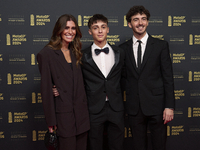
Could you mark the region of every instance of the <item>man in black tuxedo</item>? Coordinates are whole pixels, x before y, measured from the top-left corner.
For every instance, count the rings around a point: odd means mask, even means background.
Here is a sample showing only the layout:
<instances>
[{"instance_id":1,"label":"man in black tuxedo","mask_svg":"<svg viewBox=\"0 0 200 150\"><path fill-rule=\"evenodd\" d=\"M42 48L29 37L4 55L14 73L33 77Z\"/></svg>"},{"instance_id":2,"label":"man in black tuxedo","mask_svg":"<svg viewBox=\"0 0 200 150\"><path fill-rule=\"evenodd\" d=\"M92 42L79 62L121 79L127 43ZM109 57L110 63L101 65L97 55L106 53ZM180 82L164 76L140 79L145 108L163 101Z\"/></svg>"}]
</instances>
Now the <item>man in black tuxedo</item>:
<instances>
[{"instance_id":1,"label":"man in black tuxedo","mask_svg":"<svg viewBox=\"0 0 200 150\"><path fill-rule=\"evenodd\" d=\"M124 63L125 53L121 48L108 44L106 40L108 32L109 34L108 20L106 17L100 14L95 14L89 20L88 24L89 30L89 34L92 35L94 41L92 45L81 52L83 53L82 60L82 69L88 103L89 114L90 118L89 144L90 150L103 150L103 137L105 123L107 128L108 144L110 150L123 150L124 126L124 111L123 102L120 84L122 69Z\"/></svg>"},{"instance_id":2,"label":"man in black tuxedo","mask_svg":"<svg viewBox=\"0 0 200 150\"><path fill-rule=\"evenodd\" d=\"M172 66L168 44L166 41L161 40L154 38L145 31L148 25L150 15L149 11L142 6L135 6L130 9L126 15L128 26L132 29L133 33L133 37L126 42L119 46L124 49L126 58L125 60L126 76L126 111L128 115L128 120L132 131L134 148L136 150L147 150L147 125L151 133L152 146L154 150L165 150L167 133L166 132L167 127L166 123L172 120L174 115L173 112L175 103L174 94L174 87Z\"/></svg>"}]
</instances>

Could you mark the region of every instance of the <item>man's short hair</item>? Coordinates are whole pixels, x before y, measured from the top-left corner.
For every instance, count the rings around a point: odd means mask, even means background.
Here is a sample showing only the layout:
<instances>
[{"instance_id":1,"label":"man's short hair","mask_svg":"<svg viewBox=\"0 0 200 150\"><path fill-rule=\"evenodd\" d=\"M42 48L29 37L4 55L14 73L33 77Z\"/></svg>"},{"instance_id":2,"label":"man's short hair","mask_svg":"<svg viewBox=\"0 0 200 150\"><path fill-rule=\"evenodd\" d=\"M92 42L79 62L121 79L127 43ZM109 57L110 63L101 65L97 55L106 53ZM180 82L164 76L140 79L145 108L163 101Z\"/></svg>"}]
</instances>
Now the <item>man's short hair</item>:
<instances>
[{"instance_id":1,"label":"man's short hair","mask_svg":"<svg viewBox=\"0 0 200 150\"><path fill-rule=\"evenodd\" d=\"M88 24L89 30L91 28L92 24L97 23L99 21L106 22L104 23L108 24L108 20L104 15L100 14L96 14L94 15L89 19Z\"/></svg>"},{"instance_id":2,"label":"man's short hair","mask_svg":"<svg viewBox=\"0 0 200 150\"><path fill-rule=\"evenodd\" d=\"M143 15L141 14L145 14L147 16L147 20L149 20L150 16L150 14L148 10L143 6L133 6L133 8L132 6L126 15L126 18L127 22L131 22L131 17L139 13L139 14Z\"/></svg>"}]
</instances>

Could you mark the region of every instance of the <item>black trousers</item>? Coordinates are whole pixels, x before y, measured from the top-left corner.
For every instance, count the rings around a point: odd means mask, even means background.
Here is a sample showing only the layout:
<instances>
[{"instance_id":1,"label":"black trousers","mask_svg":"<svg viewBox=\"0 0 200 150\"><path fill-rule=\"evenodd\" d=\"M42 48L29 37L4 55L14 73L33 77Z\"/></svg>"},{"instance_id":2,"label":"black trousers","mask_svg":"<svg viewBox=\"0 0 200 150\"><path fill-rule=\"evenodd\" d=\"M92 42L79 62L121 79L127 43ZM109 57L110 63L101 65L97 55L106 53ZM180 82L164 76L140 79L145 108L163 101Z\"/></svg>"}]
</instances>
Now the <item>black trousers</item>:
<instances>
[{"instance_id":1,"label":"black trousers","mask_svg":"<svg viewBox=\"0 0 200 150\"><path fill-rule=\"evenodd\" d=\"M147 127L149 127L151 140L153 150L165 150L166 148L167 129L167 125L165 124L164 123L163 119L163 115L147 116L144 115L140 109L137 115L128 115L128 119L129 123L132 133L132 137L134 146L134 150L147 150L147 144L148 146L147 137Z\"/></svg>"},{"instance_id":2,"label":"black trousers","mask_svg":"<svg viewBox=\"0 0 200 150\"><path fill-rule=\"evenodd\" d=\"M81 134L76 136L70 137L64 138L66 137L59 137L58 144L58 150L86 150L87 142L87 137L88 133L86 132L85 132Z\"/></svg>"},{"instance_id":3,"label":"black trousers","mask_svg":"<svg viewBox=\"0 0 200 150\"><path fill-rule=\"evenodd\" d=\"M106 102L104 107L100 113L96 114L90 114L90 121L89 140L89 146L90 150L104 150L103 147L103 137L105 124L106 124L107 140L109 150L123 150L124 129L124 111L121 111L117 112L112 109L109 104L109 102Z\"/></svg>"}]
</instances>

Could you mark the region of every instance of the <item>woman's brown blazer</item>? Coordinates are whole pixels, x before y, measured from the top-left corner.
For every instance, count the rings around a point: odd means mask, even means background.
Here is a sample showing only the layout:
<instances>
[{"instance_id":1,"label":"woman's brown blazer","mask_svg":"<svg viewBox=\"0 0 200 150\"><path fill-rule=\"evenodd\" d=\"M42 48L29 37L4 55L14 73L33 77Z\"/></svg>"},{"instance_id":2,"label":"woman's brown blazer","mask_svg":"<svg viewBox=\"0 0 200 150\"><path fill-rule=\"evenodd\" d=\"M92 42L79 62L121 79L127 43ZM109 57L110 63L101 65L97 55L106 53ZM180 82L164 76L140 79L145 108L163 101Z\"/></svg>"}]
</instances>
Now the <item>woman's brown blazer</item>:
<instances>
[{"instance_id":1,"label":"woman's brown blazer","mask_svg":"<svg viewBox=\"0 0 200 150\"><path fill-rule=\"evenodd\" d=\"M82 74L80 66L76 67L76 59L70 50L71 57L72 63L72 69L65 59L63 54L61 50L54 50L48 47L46 47L40 51L37 56L37 60L39 64L39 68L41 75L41 90L44 112L46 120L48 126L52 126L57 125L57 135L64 137L68 137L77 135L89 130L89 117L87 105L87 101L84 86ZM59 92L60 96L56 97L53 96L52 85L56 85Z\"/></svg>"}]
</instances>

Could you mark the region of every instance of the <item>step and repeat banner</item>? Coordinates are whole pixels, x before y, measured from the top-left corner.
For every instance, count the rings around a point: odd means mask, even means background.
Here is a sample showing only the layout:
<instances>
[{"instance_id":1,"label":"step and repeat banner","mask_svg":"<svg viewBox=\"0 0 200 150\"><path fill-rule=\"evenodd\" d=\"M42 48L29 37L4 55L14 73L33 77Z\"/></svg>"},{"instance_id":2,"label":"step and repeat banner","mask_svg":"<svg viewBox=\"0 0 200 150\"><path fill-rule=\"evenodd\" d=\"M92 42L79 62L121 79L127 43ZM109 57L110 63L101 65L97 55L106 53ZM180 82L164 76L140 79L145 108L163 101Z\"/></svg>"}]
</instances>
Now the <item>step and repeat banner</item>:
<instances>
[{"instance_id":1,"label":"step and repeat banner","mask_svg":"<svg viewBox=\"0 0 200 150\"><path fill-rule=\"evenodd\" d=\"M167 150L198 150L200 146L200 45L200 0L116 0L103 0L99 1L93 0L55 0L17 0L13 1L9 0L0 0L0 96L0 150L36 150L45 150L43 139L47 128L43 111L40 89L40 75L38 68L36 57L37 53L48 43L55 23L59 16L63 14L71 14L75 16L83 34L82 42L84 49L92 43L92 38L88 33L88 28L87 26L88 20L93 14L100 13L106 16L109 21L110 32L107 39L111 45L118 45L131 38L133 33L131 29L127 26L125 15L133 5L143 5L150 11L151 15L147 32L153 36L169 42L171 57L173 64L175 88L176 107L174 120L168 124L167 131ZM124 146L126 150L132 150L131 140L132 135L126 121L125 134L125 141ZM149 140L149 150L151 150L151 145Z\"/></svg>"}]
</instances>

